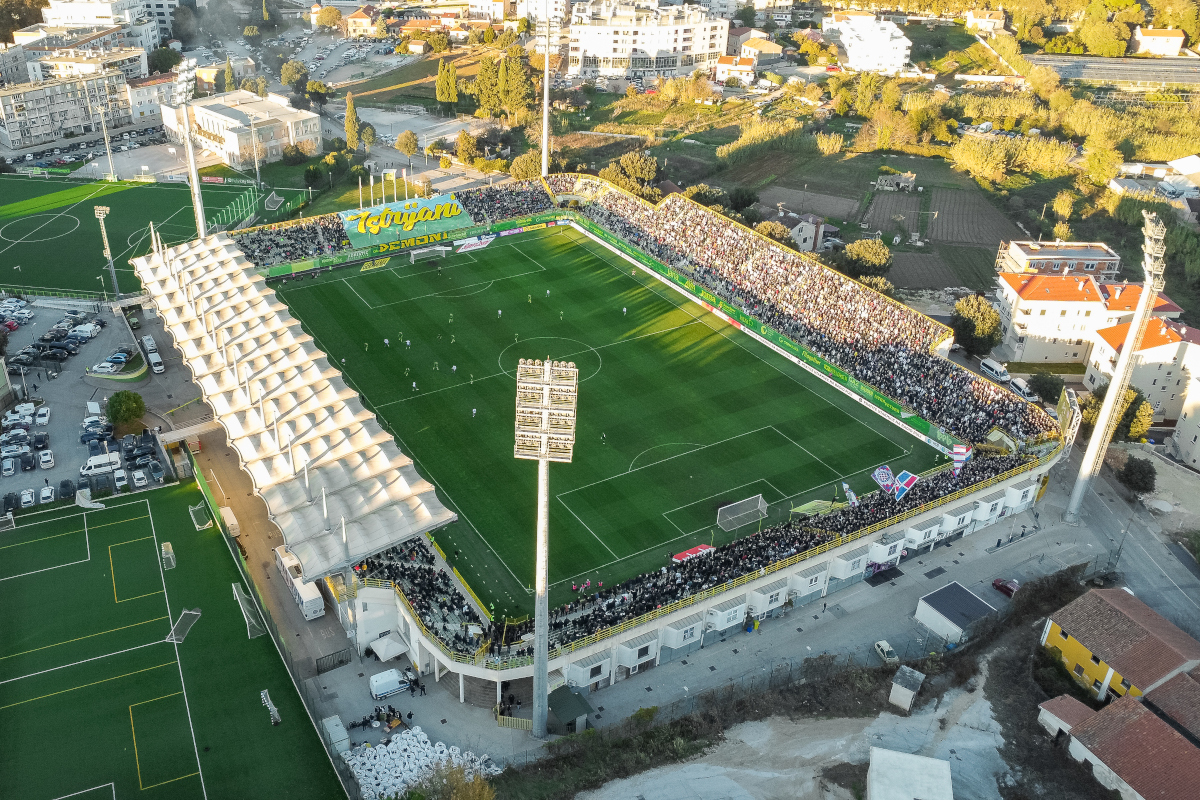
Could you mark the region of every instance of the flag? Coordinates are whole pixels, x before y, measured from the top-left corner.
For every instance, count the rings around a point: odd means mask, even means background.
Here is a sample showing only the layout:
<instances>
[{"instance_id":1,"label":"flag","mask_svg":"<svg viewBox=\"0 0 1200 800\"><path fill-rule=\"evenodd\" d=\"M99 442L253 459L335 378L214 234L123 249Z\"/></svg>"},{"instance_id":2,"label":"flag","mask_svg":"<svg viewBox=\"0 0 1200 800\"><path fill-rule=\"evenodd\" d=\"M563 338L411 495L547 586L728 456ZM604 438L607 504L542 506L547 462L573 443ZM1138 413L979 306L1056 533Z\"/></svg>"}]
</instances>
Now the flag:
<instances>
[{"instance_id":1,"label":"flag","mask_svg":"<svg viewBox=\"0 0 1200 800\"><path fill-rule=\"evenodd\" d=\"M878 468L872 473L872 477L886 493L891 493L895 486L895 479L889 467L885 465Z\"/></svg>"},{"instance_id":2,"label":"flag","mask_svg":"<svg viewBox=\"0 0 1200 800\"><path fill-rule=\"evenodd\" d=\"M954 465L953 470L956 477L960 474L963 464L972 457L973 451L970 447L964 444L959 444L952 448L951 458Z\"/></svg>"},{"instance_id":3,"label":"flag","mask_svg":"<svg viewBox=\"0 0 1200 800\"><path fill-rule=\"evenodd\" d=\"M919 476L913 474L903 470L896 479L895 485L896 499L899 500L918 482Z\"/></svg>"},{"instance_id":4,"label":"flag","mask_svg":"<svg viewBox=\"0 0 1200 800\"><path fill-rule=\"evenodd\" d=\"M858 507L858 500L856 494L852 491L847 483L843 482L842 486L847 498L848 502L851 507Z\"/></svg>"}]
</instances>

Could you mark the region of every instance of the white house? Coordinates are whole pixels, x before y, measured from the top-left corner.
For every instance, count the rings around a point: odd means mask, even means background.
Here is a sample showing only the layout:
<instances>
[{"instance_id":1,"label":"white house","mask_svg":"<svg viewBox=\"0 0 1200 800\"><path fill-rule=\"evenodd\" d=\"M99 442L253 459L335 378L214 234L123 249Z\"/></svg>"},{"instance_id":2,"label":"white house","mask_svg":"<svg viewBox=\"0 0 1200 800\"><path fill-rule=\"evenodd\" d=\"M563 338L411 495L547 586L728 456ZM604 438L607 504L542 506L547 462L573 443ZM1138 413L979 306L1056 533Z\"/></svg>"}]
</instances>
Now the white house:
<instances>
[{"instance_id":1,"label":"white house","mask_svg":"<svg viewBox=\"0 0 1200 800\"><path fill-rule=\"evenodd\" d=\"M198 99L190 104L194 117L192 132L195 141L220 154L225 163L234 168L252 168L255 156L252 142L257 142L259 162L279 161L284 146L295 145L308 154L320 152L320 117L309 111L293 108L286 97L270 93L265 99L243 89ZM170 139L183 141L183 121L179 106L163 104L161 108L164 126Z\"/></svg>"},{"instance_id":2,"label":"white house","mask_svg":"<svg viewBox=\"0 0 1200 800\"><path fill-rule=\"evenodd\" d=\"M840 44L846 55L844 65L853 70L886 74L895 74L905 69L910 60L911 42L894 22L876 20L873 14L862 15L854 12L835 14L831 20L822 22L822 31L828 34L837 34Z\"/></svg>"},{"instance_id":3,"label":"white house","mask_svg":"<svg viewBox=\"0 0 1200 800\"><path fill-rule=\"evenodd\" d=\"M1144 28L1137 26L1130 41L1132 52L1136 54L1153 55L1168 57L1177 56L1186 41L1186 35L1184 31L1175 29L1160 29Z\"/></svg>"},{"instance_id":4,"label":"white house","mask_svg":"<svg viewBox=\"0 0 1200 800\"><path fill-rule=\"evenodd\" d=\"M782 59L783 47L777 43L764 38L754 37L742 43L740 57L753 59L757 65L761 66L774 63Z\"/></svg>"},{"instance_id":5,"label":"white house","mask_svg":"<svg viewBox=\"0 0 1200 800\"><path fill-rule=\"evenodd\" d=\"M1045 274L1094 274L1106 280L1114 280L1120 268L1120 255L1106 244L1101 242L1054 242L1014 241L1002 242L997 257L996 266L998 272L1035 272Z\"/></svg>"},{"instance_id":6,"label":"white house","mask_svg":"<svg viewBox=\"0 0 1200 800\"><path fill-rule=\"evenodd\" d=\"M1132 386L1141 390L1154 409L1154 420L1170 426L1181 417L1189 388L1200 375L1200 332L1181 323L1160 318L1151 320L1144 335L1130 382ZM1110 380L1131 323L1127 322L1097 331L1085 378L1085 386L1090 390Z\"/></svg>"},{"instance_id":7,"label":"white house","mask_svg":"<svg viewBox=\"0 0 1200 800\"><path fill-rule=\"evenodd\" d=\"M153 33L155 37L152 46L156 46L169 38L173 25L173 15L179 0L49 0L48 6L42 9L42 20L51 25L100 25L133 24L143 20L152 22Z\"/></svg>"},{"instance_id":8,"label":"white house","mask_svg":"<svg viewBox=\"0 0 1200 800\"><path fill-rule=\"evenodd\" d=\"M1005 25L1005 18L1003 10L968 10L965 15L965 27L969 30L974 29L982 34L989 35L1003 30Z\"/></svg>"},{"instance_id":9,"label":"white house","mask_svg":"<svg viewBox=\"0 0 1200 800\"><path fill-rule=\"evenodd\" d=\"M1095 332L1131 319L1143 288L1139 284L1101 283L1091 276L1050 275L1004 272L997 277L997 306L1000 314L1002 338L998 354L1003 359L1023 362L1082 363L1087 360ZM1159 294L1152 312L1157 316L1174 319L1181 315L1182 309L1163 294Z\"/></svg>"},{"instance_id":10,"label":"white house","mask_svg":"<svg viewBox=\"0 0 1200 800\"><path fill-rule=\"evenodd\" d=\"M742 45L749 40L756 38L766 39L769 35L764 31L749 27L734 27L729 29L727 43L726 55L740 55Z\"/></svg>"},{"instance_id":11,"label":"white house","mask_svg":"<svg viewBox=\"0 0 1200 800\"><path fill-rule=\"evenodd\" d=\"M100 52L75 50L56 51L27 63L28 81L39 81L57 78L98 74L115 69L122 71L127 81L147 76L147 55L145 50L139 47L117 49Z\"/></svg>"},{"instance_id":12,"label":"white house","mask_svg":"<svg viewBox=\"0 0 1200 800\"><path fill-rule=\"evenodd\" d=\"M572 6L569 42L568 72L572 75L630 77L670 77L690 74L697 69L714 70L726 51L729 20L715 17L696 5L662 6L640 0L634 3L621 3L614 0L593 0Z\"/></svg>"},{"instance_id":13,"label":"white house","mask_svg":"<svg viewBox=\"0 0 1200 800\"><path fill-rule=\"evenodd\" d=\"M717 61L715 71L715 79L717 83L723 84L731 78L738 80L741 86L751 86L756 79L755 64L753 58L741 58L734 56L722 56Z\"/></svg>"}]
</instances>

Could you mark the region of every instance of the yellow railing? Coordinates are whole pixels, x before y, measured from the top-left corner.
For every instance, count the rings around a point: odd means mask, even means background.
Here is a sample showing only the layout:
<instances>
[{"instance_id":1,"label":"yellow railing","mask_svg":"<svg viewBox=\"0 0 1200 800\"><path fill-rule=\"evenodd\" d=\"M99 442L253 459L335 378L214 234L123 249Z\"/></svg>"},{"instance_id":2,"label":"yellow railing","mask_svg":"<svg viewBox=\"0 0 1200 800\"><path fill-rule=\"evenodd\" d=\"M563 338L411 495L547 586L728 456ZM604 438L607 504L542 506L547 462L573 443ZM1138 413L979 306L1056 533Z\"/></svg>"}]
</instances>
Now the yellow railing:
<instances>
[{"instance_id":1,"label":"yellow railing","mask_svg":"<svg viewBox=\"0 0 1200 800\"><path fill-rule=\"evenodd\" d=\"M463 576L462 576L455 566L451 568L460 585L469 595L474 601L481 614L490 622L494 619L488 608L471 588Z\"/></svg>"},{"instance_id":2,"label":"yellow railing","mask_svg":"<svg viewBox=\"0 0 1200 800\"><path fill-rule=\"evenodd\" d=\"M498 727L530 731L532 730L532 719L516 718L510 717L497 714Z\"/></svg>"}]
</instances>

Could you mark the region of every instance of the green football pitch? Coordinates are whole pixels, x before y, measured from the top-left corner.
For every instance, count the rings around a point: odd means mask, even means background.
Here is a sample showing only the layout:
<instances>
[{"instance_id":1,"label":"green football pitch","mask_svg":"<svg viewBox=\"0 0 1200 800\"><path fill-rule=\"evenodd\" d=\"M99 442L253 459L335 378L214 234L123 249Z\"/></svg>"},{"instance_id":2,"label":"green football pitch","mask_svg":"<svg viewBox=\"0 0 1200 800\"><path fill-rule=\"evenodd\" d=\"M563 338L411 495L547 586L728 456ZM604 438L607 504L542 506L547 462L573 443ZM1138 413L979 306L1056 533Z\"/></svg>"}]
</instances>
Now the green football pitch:
<instances>
[{"instance_id":1,"label":"green football pitch","mask_svg":"<svg viewBox=\"0 0 1200 800\"><path fill-rule=\"evenodd\" d=\"M275 797L327 799L342 795L339 782L269 635L249 639L246 622L232 589L241 576L216 525L197 532L187 508L204 502L194 482L112 500L104 510L65 509L17 516L17 527L0 533L0 723L0 797L46 800L69 797L95 800ZM185 609L201 611L179 644L167 640ZM258 693L265 689L281 712L282 724L273 727ZM165 540L171 542L178 566L161 570L160 547Z\"/></svg>"},{"instance_id":2,"label":"green football pitch","mask_svg":"<svg viewBox=\"0 0 1200 800\"><path fill-rule=\"evenodd\" d=\"M26 288L86 292L113 292L94 206L110 207L105 223L121 290L128 292L140 291L140 285L127 261L150 250L149 225L152 221L167 245L195 239L196 229L189 188L186 184L90 183L0 174L0 288L12 289ZM202 192L209 220L247 191L246 187L204 186Z\"/></svg>"},{"instance_id":3,"label":"green football pitch","mask_svg":"<svg viewBox=\"0 0 1200 800\"><path fill-rule=\"evenodd\" d=\"M875 488L869 473L881 463L918 473L940 462L940 454L574 230L562 227L499 238L484 249L411 264L407 254L369 271L342 270L276 285L280 295L383 420L460 519L434 536L474 590L499 613L519 615L532 609L537 464L513 459L516 360L523 357L574 361L580 368L577 440L572 464L551 466L550 571L552 602L569 600L572 584L619 581L666 564L665 556L704 543L722 543L754 533L752 525L724 533L715 523L719 506L761 494L778 520L791 506L832 498L844 480L858 493Z\"/></svg>"}]
</instances>

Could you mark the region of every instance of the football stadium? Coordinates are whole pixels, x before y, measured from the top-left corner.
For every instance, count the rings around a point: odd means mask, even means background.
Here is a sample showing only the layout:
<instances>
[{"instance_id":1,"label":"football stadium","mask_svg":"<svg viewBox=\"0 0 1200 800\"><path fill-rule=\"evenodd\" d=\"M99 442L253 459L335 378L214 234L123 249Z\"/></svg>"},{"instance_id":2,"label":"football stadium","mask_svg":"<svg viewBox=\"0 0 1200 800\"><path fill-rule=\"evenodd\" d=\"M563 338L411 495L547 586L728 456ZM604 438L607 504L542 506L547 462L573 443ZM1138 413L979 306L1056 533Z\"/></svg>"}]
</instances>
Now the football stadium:
<instances>
[{"instance_id":1,"label":"football stadium","mask_svg":"<svg viewBox=\"0 0 1200 800\"><path fill-rule=\"evenodd\" d=\"M822 577L821 591L894 567L904 547L927 548L1032 503L1062 445L1058 425L1046 411L947 361L948 328L679 195L653 206L591 175L554 175L543 181L518 182L224 233L135 259L134 266L307 578L322 583L339 607L365 592L393 592L405 632L428 638L416 657L498 682L488 670L530 671L538 473L512 456L517 364L545 358L578 369L578 415L573 462L550 471L549 562L553 658L572 653L746 585L800 565L838 572L840 553L863 551L848 574ZM792 587L757 614L811 598ZM936 521L916 542L905 520ZM984 511L968 497L993 487Z\"/></svg>"}]
</instances>

